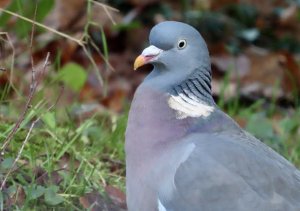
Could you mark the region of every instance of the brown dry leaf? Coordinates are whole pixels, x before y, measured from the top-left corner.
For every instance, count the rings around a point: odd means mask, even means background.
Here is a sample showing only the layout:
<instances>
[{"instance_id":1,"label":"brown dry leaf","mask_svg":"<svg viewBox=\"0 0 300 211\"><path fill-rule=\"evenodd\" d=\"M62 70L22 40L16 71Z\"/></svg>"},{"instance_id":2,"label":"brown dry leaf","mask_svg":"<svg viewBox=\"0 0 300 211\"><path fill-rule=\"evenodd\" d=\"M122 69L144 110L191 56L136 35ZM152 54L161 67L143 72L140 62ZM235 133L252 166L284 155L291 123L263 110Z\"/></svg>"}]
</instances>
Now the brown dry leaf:
<instances>
[{"instance_id":1,"label":"brown dry leaf","mask_svg":"<svg viewBox=\"0 0 300 211\"><path fill-rule=\"evenodd\" d=\"M283 68L285 72L283 82L284 89L289 92L295 92L299 94L300 92L300 67L293 55L287 52L283 52L282 54L284 57Z\"/></svg>"},{"instance_id":2,"label":"brown dry leaf","mask_svg":"<svg viewBox=\"0 0 300 211\"><path fill-rule=\"evenodd\" d=\"M107 185L105 188L106 193L107 193L110 198L114 203L115 204L122 208L126 209L127 205L126 204L126 195L119 189L113 186Z\"/></svg>"},{"instance_id":3,"label":"brown dry leaf","mask_svg":"<svg viewBox=\"0 0 300 211\"><path fill-rule=\"evenodd\" d=\"M148 74L152 67L151 65L146 65L142 67L137 71L133 71L133 66L134 60L138 55L141 51L141 50L137 52L134 53L130 51L127 51L121 54L111 54L110 57L110 61L112 65L115 69L117 71L113 72L110 72L109 83L112 90L118 89L118 87L125 90L125 92L132 96L136 88L141 82L144 78L146 74Z\"/></svg>"},{"instance_id":4,"label":"brown dry leaf","mask_svg":"<svg viewBox=\"0 0 300 211\"><path fill-rule=\"evenodd\" d=\"M248 120L244 118L237 116L235 116L234 119L238 124L240 126L243 128L245 128L247 124Z\"/></svg>"},{"instance_id":5,"label":"brown dry leaf","mask_svg":"<svg viewBox=\"0 0 300 211\"><path fill-rule=\"evenodd\" d=\"M58 164L61 169L70 170L72 165L73 170L74 169L77 169L79 167L80 163L79 161L75 159L71 159L70 155L67 153L65 153L60 159L58 162Z\"/></svg>"},{"instance_id":6,"label":"brown dry leaf","mask_svg":"<svg viewBox=\"0 0 300 211\"><path fill-rule=\"evenodd\" d=\"M80 203L85 209L90 209L88 210L94 211L107 210L102 208L101 204L103 204L103 199L101 195L96 191L92 191L94 192L88 193L86 194L79 199Z\"/></svg>"},{"instance_id":7,"label":"brown dry leaf","mask_svg":"<svg viewBox=\"0 0 300 211\"><path fill-rule=\"evenodd\" d=\"M21 187L23 186L18 186L16 192L11 196L9 196L8 200L6 202L6 207L11 207L12 205L16 205L20 207L22 207L24 203L25 199L25 192L23 188Z\"/></svg>"},{"instance_id":8,"label":"brown dry leaf","mask_svg":"<svg viewBox=\"0 0 300 211\"><path fill-rule=\"evenodd\" d=\"M290 53L284 52L278 52L276 53L270 53L266 55L262 56L256 55L251 57L252 63L251 74L243 79L242 82L243 84L244 82L250 86L251 83L257 82L261 85L264 96L271 97L275 95L274 97L279 98L290 98L292 93L295 91L299 92L298 88L300 84L300 70L299 66ZM278 86L278 91L273 90Z\"/></svg>"},{"instance_id":9,"label":"brown dry leaf","mask_svg":"<svg viewBox=\"0 0 300 211\"><path fill-rule=\"evenodd\" d=\"M38 168L34 169L35 179L36 177L35 182L40 185L50 184L48 183L59 185L59 184L62 180L62 178L59 174L58 172L62 170L62 169L57 170L53 171L49 174L46 170L40 167L36 167Z\"/></svg>"},{"instance_id":10,"label":"brown dry leaf","mask_svg":"<svg viewBox=\"0 0 300 211\"><path fill-rule=\"evenodd\" d=\"M4 87L7 86L5 85L9 83L9 73L8 72L2 73L4 72L0 72L0 87L4 89Z\"/></svg>"},{"instance_id":11,"label":"brown dry leaf","mask_svg":"<svg viewBox=\"0 0 300 211\"><path fill-rule=\"evenodd\" d=\"M112 93L102 100L101 99L101 104L102 104L108 108L110 110L115 111L113 112L118 112L122 111L124 102L126 98L126 96L128 96L123 89L117 89L112 92Z\"/></svg>"},{"instance_id":12,"label":"brown dry leaf","mask_svg":"<svg viewBox=\"0 0 300 211\"><path fill-rule=\"evenodd\" d=\"M249 59L246 55L242 54L239 55L235 57L227 54L221 54L223 55L213 56L211 57L211 61L214 66L220 71L225 73L226 72L229 70L235 70L236 72L239 76L243 76L249 73L251 64Z\"/></svg>"},{"instance_id":13,"label":"brown dry leaf","mask_svg":"<svg viewBox=\"0 0 300 211\"><path fill-rule=\"evenodd\" d=\"M41 34L43 35L37 37L37 42L36 40L37 45L42 42L44 46L39 46L39 48L41 48L34 52L33 56L35 63L39 62L39 63L43 64L46 52L50 52L51 60L51 62L55 60L57 55L59 54L60 56L61 66L73 60L77 52L78 46L79 48L78 43L67 39L57 39L57 36L51 33L47 33L45 34ZM77 39L78 39L82 36L82 32L77 32L79 33L74 33L72 36ZM28 60L29 55L28 57L27 55L27 61L31 61L30 60Z\"/></svg>"},{"instance_id":14,"label":"brown dry leaf","mask_svg":"<svg viewBox=\"0 0 300 211\"><path fill-rule=\"evenodd\" d=\"M96 89L96 87L92 86L89 82L89 80L83 87L80 92L80 93L79 97L80 101L85 102L93 102L96 100L94 99L99 99L101 95L100 89Z\"/></svg>"},{"instance_id":15,"label":"brown dry leaf","mask_svg":"<svg viewBox=\"0 0 300 211\"><path fill-rule=\"evenodd\" d=\"M254 96L258 97L263 96L269 98L275 97L276 98L285 98L290 99L292 92L294 92L296 88L300 86L300 71L299 66L291 54L280 52L270 52L260 49L252 47L247 49L244 54L237 57L229 56L230 55L216 56L212 57L212 63L215 68L215 72L223 73L230 71L229 83L226 88L225 95L225 99L235 96L237 91L238 86L240 86L240 90L242 95L253 97ZM213 81L213 93L218 94L222 91L222 79L215 78Z\"/></svg>"},{"instance_id":16,"label":"brown dry leaf","mask_svg":"<svg viewBox=\"0 0 300 211\"><path fill-rule=\"evenodd\" d=\"M65 40L65 41L58 43L56 43L60 46L59 49L62 49L61 56L61 61L62 65L66 64L66 63L70 62L70 61L76 52L77 47L78 49L78 44L75 42L69 40ZM77 37L79 37L78 34Z\"/></svg>"},{"instance_id":17,"label":"brown dry leaf","mask_svg":"<svg viewBox=\"0 0 300 211\"><path fill-rule=\"evenodd\" d=\"M148 71L143 71L142 68L138 71L133 71L133 62L138 53L133 54L131 51L126 51L122 53L110 53L109 61L115 70L116 71L109 71L111 70L101 72L102 75L108 85L106 88L106 94L103 90L104 88L99 86L94 73L89 73L88 80L86 84L82 90L80 94L80 100L86 102L95 102L95 100L99 101L104 107L114 112L120 112L124 107L124 103L127 99L132 97L134 92L136 88L140 83L143 79ZM99 68L104 70L104 64Z\"/></svg>"},{"instance_id":18,"label":"brown dry leaf","mask_svg":"<svg viewBox=\"0 0 300 211\"><path fill-rule=\"evenodd\" d=\"M282 55L278 53L261 52L251 49L246 50L246 54L249 58L251 62L251 71L246 75L240 78L241 84L241 92L246 95L256 94L271 98L274 94L276 98L284 97L285 93L282 89L282 85L284 73L284 71L281 65L283 59L284 59ZM274 88L278 85L279 90L274 92ZM236 76L235 79L239 79Z\"/></svg>"},{"instance_id":19,"label":"brown dry leaf","mask_svg":"<svg viewBox=\"0 0 300 211\"><path fill-rule=\"evenodd\" d=\"M100 195L98 191L95 190L90 193L88 193L81 197L80 198L79 200L81 205L86 209L88 209L92 211L123 211L127 210L114 204L108 199L103 197L104 196Z\"/></svg>"},{"instance_id":20,"label":"brown dry leaf","mask_svg":"<svg viewBox=\"0 0 300 211\"><path fill-rule=\"evenodd\" d=\"M4 8L8 6L11 2L11 0L1 0L0 3L0 8Z\"/></svg>"}]
</instances>

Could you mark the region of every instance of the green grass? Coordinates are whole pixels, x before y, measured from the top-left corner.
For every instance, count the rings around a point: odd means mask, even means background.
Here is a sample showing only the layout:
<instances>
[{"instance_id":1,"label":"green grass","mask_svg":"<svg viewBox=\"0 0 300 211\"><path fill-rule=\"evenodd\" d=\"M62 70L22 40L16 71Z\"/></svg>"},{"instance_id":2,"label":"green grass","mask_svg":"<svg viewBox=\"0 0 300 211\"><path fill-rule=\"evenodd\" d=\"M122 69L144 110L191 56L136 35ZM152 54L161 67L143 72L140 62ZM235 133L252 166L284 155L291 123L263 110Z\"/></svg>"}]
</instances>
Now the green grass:
<instances>
[{"instance_id":1,"label":"green grass","mask_svg":"<svg viewBox=\"0 0 300 211\"><path fill-rule=\"evenodd\" d=\"M33 131L29 141L25 147L15 169L11 174L6 184L6 189L1 193L0 208L7 207L8 198L18 198L18 203L11 204L11 209L16 210L41 210L45 209L82 210L83 208L79 202L79 198L85 194L95 189L102 193L106 185L112 185L124 190L124 174L125 176L124 152L123 148L125 128L127 119L126 115L113 116L109 114L101 113L96 113L93 117L86 119L81 122L75 120L67 117L61 124L57 119L58 114L50 113L42 116L43 121L39 122ZM28 123L23 125L13 139L8 151L4 154L0 167L0 175L2 179L11 167L14 159L15 159L28 131ZM0 132L2 137L6 136L8 131L12 128L13 122L1 123ZM30 112L29 116L42 115L38 108L35 112ZM21 196L16 197L16 194L24 194L24 200ZM24 122L28 122L27 117Z\"/></svg>"},{"instance_id":2,"label":"green grass","mask_svg":"<svg viewBox=\"0 0 300 211\"><path fill-rule=\"evenodd\" d=\"M253 107L250 109L242 109L240 108L235 118L243 118L246 122L245 129L254 135L259 139L289 160L293 163L299 168L300 166L300 121L299 116L300 112L300 108L287 112L287 109L282 111L282 108L271 106L267 109L262 106L256 107L258 108ZM275 109L274 113L270 114L270 109Z\"/></svg>"}]
</instances>

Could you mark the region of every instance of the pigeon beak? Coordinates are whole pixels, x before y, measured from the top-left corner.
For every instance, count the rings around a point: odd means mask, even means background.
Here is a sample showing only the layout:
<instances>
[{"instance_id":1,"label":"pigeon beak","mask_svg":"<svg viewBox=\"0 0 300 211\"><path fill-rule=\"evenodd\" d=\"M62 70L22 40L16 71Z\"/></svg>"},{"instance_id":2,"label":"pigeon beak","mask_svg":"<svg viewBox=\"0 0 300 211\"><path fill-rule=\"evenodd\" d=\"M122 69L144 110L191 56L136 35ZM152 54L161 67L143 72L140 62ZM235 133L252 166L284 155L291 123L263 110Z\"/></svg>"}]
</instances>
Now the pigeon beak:
<instances>
[{"instance_id":1,"label":"pigeon beak","mask_svg":"<svg viewBox=\"0 0 300 211\"><path fill-rule=\"evenodd\" d=\"M146 64L146 58L144 56L140 55L135 59L134 66L134 70L138 70L136 69Z\"/></svg>"},{"instance_id":2,"label":"pigeon beak","mask_svg":"<svg viewBox=\"0 0 300 211\"><path fill-rule=\"evenodd\" d=\"M134 65L134 70L136 70L140 67L153 61L157 60L157 59L159 55L163 50L160 49L153 45L151 45L143 50L142 54L138 56L135 60Z\"/></svg>"}]
</instances>

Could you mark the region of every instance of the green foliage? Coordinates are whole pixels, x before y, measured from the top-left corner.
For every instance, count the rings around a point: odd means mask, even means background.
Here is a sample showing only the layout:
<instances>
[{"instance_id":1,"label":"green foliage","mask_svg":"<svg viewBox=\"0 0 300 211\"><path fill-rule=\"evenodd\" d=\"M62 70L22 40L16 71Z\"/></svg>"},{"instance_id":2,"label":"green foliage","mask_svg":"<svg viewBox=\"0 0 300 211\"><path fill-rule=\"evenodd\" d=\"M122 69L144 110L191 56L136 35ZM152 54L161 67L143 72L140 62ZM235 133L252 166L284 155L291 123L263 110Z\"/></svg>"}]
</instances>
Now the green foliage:
<instances>
[{"instance_id":1,"label":"green foliage","mask_svg":"<svg viewBox=\"0 0 300 211\"><path fill-rule=\"evenodd\" d=\"M43 121L49 128L54 129L56 128L56 124L55 113L53 112L48 112L44 114L43 113L42 119Z\"/></svg>"},{"instance_id":2,"label":"green foliage","mask_svg":"<svg viewBox=\"0 0 300 211\"><path fill-rule=\"evenodd\" d=\"M12 157L8 157L6 158L1 162L0 166L1 172L4 170L6 170L12 167L13 163L13 159L14 160Z\"/></svg>"},{"instance_id":3,"label":"green foliage","mask_svg":"<svg viewBox=\"0 0 300 211\"><path fill-rule=\"evenodd\" d=\"M45 189L44 187L39 185L33 184L34 185L29 185L24 187L24 190L27 197L27 200L34 200L40 197L45 194Z\"/></svg>"},{"instance_id":4,"label":"green foliage","mask_svg":"<svg viewBox=\"0 0 300 211\"><path fill-rule=\"evenodd\" d=\"M51 186L50 186L46 189L45 190L45 202L50 205L57 205L63 202L64 200L64 198L57 193L59 189L59 187L54 185Z\"/></svg>"},{"instance_id":5,"label":"green foliage","mask_svg":"<svg viewBox=\"0 0 300 211\"><path fill-rule=\"evenodd\" d=\"M69 63L62 67L63 68L59 71L58 78L66 84L64 85L66 85L74 91L80 91L86 81L87 77L87 74L85 70L79 65L75 63Z\"/></svg>"},{"instance_id":6,"label":"green foliage","mask_svg":"<svg viewBox=\"0 0 300 211\"><path fill-rule=\"evenodd\" d=\"M300 131L299 108L291 114L283 118L276 120L268 117L269 110L262 107L262 103L258 104L248 108L239 107L237 116L241 117L247 120L245 129L278 152L297 166L300 167L300 143L299 141ZM271 112L274 112L278 115L284 115L285 113L279 110L278 111L278 107L275 107L276 110ZM274 109L271 105L270 109Z\"/></svg>"},{"instance_id":7,"label":"green foliage","mask_svg":"<svg viewBox=\"0 0 300 211\"><path fill-rule=\"evenodd\" d=\"M255 134L259 139L264 140L271 140L275 138L276 137L273 129L271 121L268 119L264 113L255 113L250 116L249 117L246 128L246 130L251 131L251 133Z\"/></svg>"}]
</instances>

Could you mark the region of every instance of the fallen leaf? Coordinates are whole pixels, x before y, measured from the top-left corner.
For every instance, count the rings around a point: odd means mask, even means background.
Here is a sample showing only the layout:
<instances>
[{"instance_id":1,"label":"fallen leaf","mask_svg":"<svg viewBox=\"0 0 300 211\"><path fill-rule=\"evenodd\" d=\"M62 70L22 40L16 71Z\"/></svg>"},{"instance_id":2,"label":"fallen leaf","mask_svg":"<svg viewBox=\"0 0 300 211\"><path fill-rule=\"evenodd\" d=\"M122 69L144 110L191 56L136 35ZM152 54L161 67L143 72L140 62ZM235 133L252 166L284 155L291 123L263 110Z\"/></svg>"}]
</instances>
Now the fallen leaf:
<instances>
[{"instance_id":1,"label":"fallen leaf","mask_svg":"<svg viewBox=\"0 0 300 211\"><path fill-rule=\"evenodd\" d=\"M13 206L11 205L16 205L20 207L22 207L25 201L25 192L22 186L17 186L16 190L14 191L13 192L11 196L6 200L6 204L5 205L7 208Z\"/></svg>"},{"instance_id":2,"label":"fallen leaf","mask_svg":"<svg viewBox=\"0 0 300 211\"><path fill-rule=\"evenodd\" d=\"M235 96L238 91L238 89L243 96L251 96L251 98L262 97L279 99L280 98L290 99L295 92L299 93L300 81L300 70L299 66L292 55L286 52L271 52L251 47L245 50L244 54L235 57L230 55L218 55L212 57L212 62L214 69L214 73L229 74L228 82L225 85L222 78L215 77L212 82L213 84L213 94L220 95L223 91L225 99L227 99Z\"/></svg>"},{"instance_id":3,"label":"fallen leaf","mask_svg":"<svg viewBox=\"0 0 300 211\"><path fill-rule=\"evenodd\" d=\"M106 193L107 193L110 198L114 203L122 208L126 209L127 205L126 207L126 197L124 193L119 189L113 186L107 185L105 188Z\"/></svg>"},{"instance_id":4,"label":"fallen leaf","mask_svg":"<svg viewBox=\"0 0 300 211\"><path fill-rule=\"evenodd\" d=\"M212 64L216 66L220 72L221 71L224 72L224 73L229 71L232 70L236 72L240 77L242 77L249 73L250 70L251 72L251 62L247 56L243 54L237 55L239 56L234 56L226 54L222 54L217 56L212 56L211 59Z\"/></svg>"},{"instance_id":5,"label":"fallen leaf","mask_svg":"<svg viewBox=\"0 0 300 211\"><path fill-rule=\"evenodd\" d=\"M52 184L59 185L60 183L63 179L59 173L57 172L65 170L63 169L58 169L60 170L55 170L50 173L49 173L44 170L41 171L40 174L36 175L36 180L35 180L37 184L41 185L45 185L50 183Z\"/></svg>"},{"instance_id":6,"label":"fallen leaf","mask_svg":"<svg viewBox=\"0 0 300 211\"><path fill-rule=\"evenodd\" d=\"M300 68L299 64L295 61L295 59L292 54L291 54L288 52L283 52L282 54L284 57L285 58L282 63L283 68L285 75L284 73L283 85L286 91L291 92L289 93L299 94L300 92Z\"/></svg>"},{"instance_id":7,"label":"fallen leaf","mask_svg":"<svg viewBox=\"0 0 300 211\"><path fill-rule=\"evenodd\" d=\"M4 8L8 6L11 2L11 0L1 0L0 3L0 8Z\"/></svg>"},{"instance_id":8,"label":"fallen leaf","mask_svg":"<svg viewBox=\"0 0 300 211\"><path fill-rule=\"evenodd\" d=\"M111 202L109 198L106 198L101 195L98 191L95 190L91 192L86 194L79 199L80 203L83 207L83 208L88 209L92 211L123 211L127 210L123 208L118 206Z\"/></svg>"},{"instance_id":9,"label":"fallen leaf","mask_svg":"<svg viewBox=\"0 0 300 211\"><path fill-rule=\"evenodd\" d=\"M60 168L68 171L72 169L70 168L77 169L79 167L80 163L77 159L71 158L69 154L67 153L65 153L60 159L58 164Z\"/></svg>"}]
</instances>

